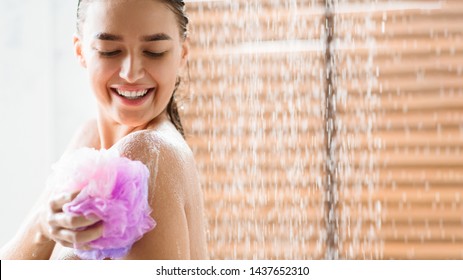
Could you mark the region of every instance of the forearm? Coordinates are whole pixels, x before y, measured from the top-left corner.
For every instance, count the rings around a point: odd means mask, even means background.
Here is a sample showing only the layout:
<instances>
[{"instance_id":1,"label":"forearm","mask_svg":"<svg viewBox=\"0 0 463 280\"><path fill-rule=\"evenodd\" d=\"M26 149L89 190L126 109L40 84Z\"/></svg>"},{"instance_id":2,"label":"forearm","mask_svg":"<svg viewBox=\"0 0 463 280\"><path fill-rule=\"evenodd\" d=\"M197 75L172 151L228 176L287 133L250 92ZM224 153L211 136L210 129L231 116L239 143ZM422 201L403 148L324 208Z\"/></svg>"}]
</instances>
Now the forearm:
<instances>
[{"instance_id":1,"label":"forearm","mask_svg":"<svg viewBox=\"0 0 463 280\"><path fill-rule=\"evenodd\" d=\"M53 251L55 245L54 241L47 238L41 231L39 220L36 215L35 215L28 219L28 220L18 232L17 235L1 248L0 255L0 259L5 260L9 259L16 260L32 260L36 259L38 260L49 259Z\"/></svg>"}]
</instances>

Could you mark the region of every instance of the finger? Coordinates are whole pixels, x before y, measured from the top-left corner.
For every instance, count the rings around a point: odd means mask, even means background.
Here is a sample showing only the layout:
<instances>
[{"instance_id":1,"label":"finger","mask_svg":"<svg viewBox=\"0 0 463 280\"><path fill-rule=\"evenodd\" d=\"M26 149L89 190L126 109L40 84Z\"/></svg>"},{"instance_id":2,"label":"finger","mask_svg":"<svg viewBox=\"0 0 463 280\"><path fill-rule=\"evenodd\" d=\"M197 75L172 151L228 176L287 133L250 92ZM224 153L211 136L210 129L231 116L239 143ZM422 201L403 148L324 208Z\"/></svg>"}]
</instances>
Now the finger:
<instances>
[{"instance_id":1,"label":"finger","mask_svg":"<svg viewBox=\"0 0 463 280\"><path fill-rule=\"evenodd\" d=\"M88 244L77 243L75 244L63 241L60 241L58 242L61 246L70 248L80 250L92 250L93 248Z\"/></svg>"},{"instance_id":2,"label":"finger","mask_svg":"<svg viewBox=\"0 0 463 280\"><path fill-rule=\"evenodd\" d=\"M90 245L86 244L74 244L74 249L83 250L88 251L86 250L91 250L93 249Z\"/></svg>"},{"instance_id":3,"label":"finger","mask_svg":"<svg viewBox=\"0 0 463 280\"><path fill-rule=\"evenodd\" d=\"M55 195L49 203L49 207L51 208L53 212L61 212L62 210L63 205L71 201L77 196L79 192L77 190L76 192L68 193L62 193Z\"/></svg>"},{"instance_id":4,"label":"finger","mask_svg":"<svg viewBox=\"0 0 463 280\"><path fill-rule=\"evenodd\" d=\"M61 246L75 249L82 250L92 250L93 248L89 245L85 243L75 243L75 244L68 242L60 240L55 240L55 242L61 245Z\"/></svg>"},{"instance_id":5,"label":"finger","mask_svg":"<svg viewBox=\"0 0 463 280\"><path fill-rule=\"evenodd\" d=\"M77 231L66 229L60 229L56 237L60 240L66 242L73 243L71 244L82 243L86 243L97 239L102 236L103 232L103 225L104 224L100 223L87 229L83 231Z\"/></svg>"},{"instance_id":6,"label":"finger","mask_svg":"<svg viewBox=\"0 0 463 280\"><path fill-rule=\"evenodd\" d=\"M63 241L55 241L61 245L61 246L70 248L74 248L74 245L71 243Z\"/></svg>"},{"instance_id":7,"label":"finger","mask_svg":"<svg viewBox=\"0 0 463 280\"><path fill-rule=\"evenodd\" d=\"M103 223L100 222L95 225L92 226L83 231L77 232L76 237L76 242L74 243L86 243L90 242L99 238L103 235Z\"/></svg>"},{"instance_id":8,"label":"finger","mask_svg":"<svg viewBox=\"0 0 463 280\"><path fill-rule=\"evenodd\" d=\"M99 221L100 221L100 219L96 217L92 217L86 218L85 216L69 214L68 213L60 212L61 213L56 213L51 215L49 222L51 226L56 226L68 229L76 229L93 225Z\"/></svg>"}]
</instances>

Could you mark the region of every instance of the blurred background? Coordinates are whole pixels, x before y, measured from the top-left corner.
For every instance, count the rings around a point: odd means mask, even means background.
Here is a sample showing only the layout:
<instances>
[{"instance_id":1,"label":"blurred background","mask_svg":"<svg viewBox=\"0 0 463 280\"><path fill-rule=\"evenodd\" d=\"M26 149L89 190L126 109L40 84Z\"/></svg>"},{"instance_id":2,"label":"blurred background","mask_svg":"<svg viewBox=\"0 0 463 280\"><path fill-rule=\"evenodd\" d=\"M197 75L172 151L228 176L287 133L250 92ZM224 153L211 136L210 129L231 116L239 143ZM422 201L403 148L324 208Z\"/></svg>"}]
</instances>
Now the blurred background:
<instances>
[{"instance_id":1,"label":"blurred background","mask_svg":"<svg viewBox=\"0 0 463 280\"><path fill-rule=\"evenodd\" d=\"M190 0L186 7L190 18L190 38L192 49L189 65L190 77L183 77L184 82L178 97L188 142L195 155L205 196L209 252L212 259L463 259L463 19L463 2L458 0L415 0L411 1L377 0ZM96 113L84 71L73 56L72 41L77 1L43 0L0 0L0 81L4 88L0 92L0 175L2 179L0 202L0 218L3 225L0 235L0 245L12 237L42 188L52 163L58 159L78 125Z\"/></svg>"}]
</instances>

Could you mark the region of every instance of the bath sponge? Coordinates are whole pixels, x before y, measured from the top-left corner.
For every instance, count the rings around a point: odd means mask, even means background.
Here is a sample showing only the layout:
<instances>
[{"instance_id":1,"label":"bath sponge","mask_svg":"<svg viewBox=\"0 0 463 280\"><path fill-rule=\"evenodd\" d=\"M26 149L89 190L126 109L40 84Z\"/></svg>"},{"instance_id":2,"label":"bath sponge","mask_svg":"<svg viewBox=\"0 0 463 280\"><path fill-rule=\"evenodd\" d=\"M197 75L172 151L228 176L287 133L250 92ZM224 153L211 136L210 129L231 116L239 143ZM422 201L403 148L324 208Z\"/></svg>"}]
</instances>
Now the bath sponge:
<instances>
[{"instance_id":1,"label":"bath sponge","mask_svg":"<svg viewBox=\"0 0 463 280\"><path fill-rule=\"evenodd\" d=\"M63 157L52 166L53 171L48 180L47 184L52 184L55 189L61 189L65 191L81 190L78 196L72 201L64 205L62 210L66 213L81 215L88 217L97 217L103 221L103 234L100 238L88 243L92 250L83 250L75 249L76 255L83 259L103 259L107 258L116 259L123 258L129 251L134 243L157 225L150 215L151 211L148 201L148 188L149 170L142 162L133 160L120 156L116 150L98 150L87 148L83 148Z\"/></svg>"}]
</instances>

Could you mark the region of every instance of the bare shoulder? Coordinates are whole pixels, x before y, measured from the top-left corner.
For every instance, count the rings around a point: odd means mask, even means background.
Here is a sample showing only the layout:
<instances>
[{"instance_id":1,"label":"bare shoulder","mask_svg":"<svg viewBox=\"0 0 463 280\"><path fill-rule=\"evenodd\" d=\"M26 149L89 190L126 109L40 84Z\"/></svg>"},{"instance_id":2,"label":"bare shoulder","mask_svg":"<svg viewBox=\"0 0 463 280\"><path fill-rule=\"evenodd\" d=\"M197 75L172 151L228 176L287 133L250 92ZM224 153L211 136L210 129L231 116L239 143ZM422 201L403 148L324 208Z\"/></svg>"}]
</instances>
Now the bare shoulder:
<instances>
[{"instance_id":1,"label":"bare shoulder","mask_svg":"<svg viewBox=\"0 0 463 280\"><path fill-rule=\"evenodd\" d=\"M187 175L187 178L191 178L192 172L196 171L196 168L193 155L190 148L180 134L174 128L167 125L163 125L156 129L139 131L128 135L116 144L116 147L122 155L133 160L138 160L144 163L151 171L155 171L156 175L165 180L172 178L172 176L166 176L169 174L177 173L174 179L179 180L183 178L182 174Z\"/></svg>"},{"instance_id":2,"label":"bare shoulder","mask_svg":"<svg viewBox=\"0 0 463 280\"><path fill-rule=\"evenodd\" d=\"M205 258L205 237L202 202L202 195L197 171L192 152L180 134L170 125L165 125L153 130L146 130L133 133L120 140L116 146L120 154L133 160L138 160L144 163L150 171L149 190L149 202L152 209L152 216L158 225L135 244L127 258L132 259L176 259ZM200 205L194 208L189 205Z\"/></svg>"},{"instance_id":3,"label":"bare shoulder","mask_svg":"<svg viewBox=\"0 0 463 280\"><path fill-rule=\"evenodd\" d=\"M182 204L186 204L188 197L192 197L190 193L199 191L199 180L196 166L193 155L191 150L181 135L177 132L173 126L167 125L162 125L156 129L140 131L130 134L122 139L116 146L120 154L130 159L140 161L146 165L150 171L150 186L152 194L160 191L172 193Z\"/></svg>"},{"instance_id":4,"label":"bare shoulder","mask_svg":"<svg viewBox=\"0 0 463 280\"><path fill-rule=\"evenodd\" d=\"M90 119L85 122L79 127L75 133L66 151L71 151L79 148L86 147L98 149L100 148L100 140L98 131L97 120L95 119Z\"/></svg>"}]
</instances>

